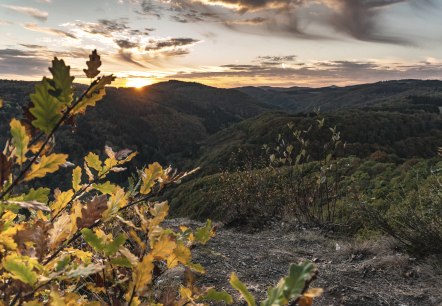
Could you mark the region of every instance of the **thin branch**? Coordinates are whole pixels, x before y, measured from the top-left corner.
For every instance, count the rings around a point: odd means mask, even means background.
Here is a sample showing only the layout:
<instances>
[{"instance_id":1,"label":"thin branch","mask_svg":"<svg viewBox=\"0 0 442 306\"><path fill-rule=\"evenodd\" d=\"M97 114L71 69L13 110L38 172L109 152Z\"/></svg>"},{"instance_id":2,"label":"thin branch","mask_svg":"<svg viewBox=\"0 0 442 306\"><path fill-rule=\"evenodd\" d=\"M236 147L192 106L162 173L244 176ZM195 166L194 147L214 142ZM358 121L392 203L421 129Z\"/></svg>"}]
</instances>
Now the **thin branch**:
<instances>
[{"instance_id":1,"label":"thin branch","mask_svg":"<svg viewBox=\"0 0 442 306\"><path fill-rule=\"evenodd\" d=\"M55 133L58 129L69 116L71 111L78 105L80 104L95 84L96 82L95 80L82 95L77 101L67 108L61 119L57 123L48 135L37 153L34 156L31 160L24 168L15 179L11 185L9 185L7 189L3 191L0 195L0 200L2 200L7 194L11 192L14 187L19 184L19 183L26 173L37 160L40 156L44 150L51 138Z\"/></svg>"}]
</instances>

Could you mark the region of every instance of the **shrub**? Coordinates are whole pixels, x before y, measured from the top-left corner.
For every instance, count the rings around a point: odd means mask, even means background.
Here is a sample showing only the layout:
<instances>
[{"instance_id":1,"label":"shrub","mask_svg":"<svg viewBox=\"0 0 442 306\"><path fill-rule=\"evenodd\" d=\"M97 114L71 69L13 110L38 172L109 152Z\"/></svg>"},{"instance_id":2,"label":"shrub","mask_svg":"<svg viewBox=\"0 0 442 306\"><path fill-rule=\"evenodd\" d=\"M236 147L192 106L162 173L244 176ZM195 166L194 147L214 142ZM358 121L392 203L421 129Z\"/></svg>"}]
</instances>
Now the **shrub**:
<instances>
[{"instance_id":1,"label":"shrub","mask_svg":"<svg viewBox=\"0 0 442 306\"><path fill-rule=\"evenodd\" d=\"M365 213L369 226L376 227L395 238L408 248L411 252L426 255L436 253L442 253L442 172L441 163L438 163L438 168L433 170L429 176L421 178L416 173L414 188L406 188L404 193L399 193L394 197L389 197L388 202L377 206L368 204L364 204L362 208Z\"/></svg>"}]
</instances>

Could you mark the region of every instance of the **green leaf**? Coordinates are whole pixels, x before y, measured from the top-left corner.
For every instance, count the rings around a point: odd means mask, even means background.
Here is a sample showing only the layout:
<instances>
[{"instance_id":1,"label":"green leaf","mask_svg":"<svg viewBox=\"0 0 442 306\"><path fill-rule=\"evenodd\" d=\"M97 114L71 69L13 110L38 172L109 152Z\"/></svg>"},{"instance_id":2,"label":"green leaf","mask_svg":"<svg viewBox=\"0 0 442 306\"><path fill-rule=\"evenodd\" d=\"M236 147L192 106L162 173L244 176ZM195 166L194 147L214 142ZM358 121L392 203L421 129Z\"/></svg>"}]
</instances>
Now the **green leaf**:
<instances>
[{"instance_id":1,"label":"green leaf","mask_svg":"<svg viewBox=\"0 0 442 306\"><path fill-rule=\"evenodd\" d=\"M120 234L112 242L108 244L106 244L104 251L105 255L109 256L113 256L118 250L125 242L127 239L126 235Z\"/></svg>"},{"instance_id":2,"label":"green leaf","mask_svg":"<svg viewBox=\"0 0 442 306\"><path fill-rule=\"evenodd\" d=\"M12 274L12 277L19 280L24 283L33 286L37 281L37 273L33 269L32 265L29 264L30 258L28 257L16 255L10 255L4 258L2 262L3 268Z\"/></svg>"},{"instance_id":3,"label":"green leaf","mask_svg":"<svg viewBox=\"0 0 442 306\"><path fill-rule=\"evenodd\" d=\"M46 78L43 78L43 81L35 86L35 93L30 95L31 101L33 102L33 106L29 110L31 114L36 118L32 121L32 125L47 134L49 134L56 125L62 116L61 109L62 105L57 99L50 95L49 91L53 89Z\"/></svg>"},{"instance_id":4,"label":"green leaf","mask_svg":"<svg viewBox=\"0 0 442 306\"><path fill-rule=\"evenodd\" d=\"M220 302L224 302L229 305L234 303L232 296L225 291L216 291L216 290L212 288L211 290L210 288L202 298L202 300L207 301Z\"/></svg>"},{"instance_id":5,"label":"green leaf","mask_svg":"<svg viewBox=\"0 0 442 306\"><path fill-rule=\"evenodd\" d=\"M33 200L44 203L47 203L48 201L50 190L49 188L45 188L41 187L37 189L31 188L29 191L23 198L24 201L29 201Z\"/></svg>"},{"instance_id":6,"label":"green leaf","mask_svg":"<svg viewBox=\"0 0 442 306\"><path fill-rule=\"evenodd\" d=\"M248 290L244 283L240 281L235 273L232 273L230 277L230 281L229 281L232 287L238 291L239 291L242 296L246 301L248 305L249 306L256 306L256 302L254 297L253 296Z\"/></svg>"},{"instance_id":7,"label":"green leaf","mask_svg":"<svg viewBox=\"0 0 442 306\"><path fill-rule=\"evenodd\" d=\"M85 241L97 252L103 252L104 250L105 244L104 240L98 237L91 229L85 228L81 230L81 232Z\"/></svg>"},{"instance_id":8,"label":"green leaf","mask_svg":"<svg viewBox=\"0 0 442 306\"><path fill-rule=\"evenodd\" d=\"M81 232L85 240L96 252L100 252L108 256L113 256L124 243L127 239L125 235L121 234L115 238L112 242L108 243L103 239L99 237L91 230L87 228L83 228Z\"/></svg>"},{"instance_id":9,"label":"green leaf","mask_svg":"<svg viewBox=\"0 0 442 306\"><path fill-rule=\"evenodd\" d=\"M110 181L106 181L106 182L99 184L93 184L93 188L94 188L99 191L103 194L105 194L109 195L114 194L117 190L118 186L109 182Z\"/></svg>"},{"instance_id":10,"label":"green leaf","mask_svg":"<svg viewBox=\"0 0 442 306\"><path fill-rule=\"evenodd\" d=\"M315 272L315 268L313 264L309 262L305 262L299 265L293 264L290 266L288 276L280 280L279 284L268 291L268 298L260 304L261 306L284 305L288 303L292 300L297 298L301 295L307 281L308 281L314 276Z\"/></svg>"},{"instance_id":11,"label":"green leaf","mask_svg":"<svg viewBox=\"0 0 442 306\"><path fill-rule=\"evenodd\" d=\"M129 268L131 268L133 267L129 260L125 257L119 257L111 259L111 264L117 266Z\"/></svg>"},{"instance_id":12,"label":"green leaf","mask_svg":"<svg viewBox=\"0 0 442 306\"><path fill-rule=\"evenodd\" d=\"M209 219L204 226L196 229L195 234L195 241L199 243L204 245L205 244L214 236L214 233L212 225L212 221Z\"/></svg>"},{"instance_id":13,"label":"green leaf","mask_svg":"<svg viewBox=\"0 0 442 306\"><path fill-rule=\"evenodd\" d=\"M73 100L73 89L72 85L74 78L70 76L70 66L66 66L64 60L58 60L56 56L52 62L52 66L49 69L53 76L53 80L49 80L54 89L49 91L50 94L58 99L62 104L66 105L70 105Z\"/></svg>"},{"instance_id":14,"label":"green leaf","mask_svg":"<svg viewBox=\"0 0 442 306\"><path fill-rule=\"evenodd\" d=\"M71 256L67 255L68 256L65 256L60 260L57 262L55 269L56 272L60 272L60 271L64 270L71 261Z\"/></svg>"},{"instance_id":15,"label":"green leaf","mask_svg":"<svg viewBox=\"0 0 442 306\"><path fill-rule=\"evenodd\" d=\"M20 121L14 118L10 123L10 130L12 137L12 143L15 148L15 155L17 158L18 165L22 165L26 160L25 156L28 151L28 147L30 139L26 131L26 128L22 125Z\"/></svg>"}]
</instances>

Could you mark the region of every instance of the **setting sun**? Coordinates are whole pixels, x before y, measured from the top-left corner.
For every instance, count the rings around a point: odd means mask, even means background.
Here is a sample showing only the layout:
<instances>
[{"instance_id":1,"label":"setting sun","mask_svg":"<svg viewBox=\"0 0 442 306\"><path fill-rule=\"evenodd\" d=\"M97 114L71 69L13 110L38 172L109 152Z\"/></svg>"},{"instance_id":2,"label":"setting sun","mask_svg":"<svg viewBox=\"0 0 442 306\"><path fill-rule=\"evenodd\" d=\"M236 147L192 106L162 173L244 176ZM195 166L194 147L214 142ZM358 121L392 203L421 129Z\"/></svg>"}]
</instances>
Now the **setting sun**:
<instances>
[{"instance_id":1,"label":"setting sun","mask_svg":"<svg viewBox=\"0 0 442 306\"><path fill-rule=\"evenodd\" d=\"M152 80L147 78L127 78L126 81L125 86L127 87L131 87L140 88L152 84Z\"/></svg>"}]
</instances>

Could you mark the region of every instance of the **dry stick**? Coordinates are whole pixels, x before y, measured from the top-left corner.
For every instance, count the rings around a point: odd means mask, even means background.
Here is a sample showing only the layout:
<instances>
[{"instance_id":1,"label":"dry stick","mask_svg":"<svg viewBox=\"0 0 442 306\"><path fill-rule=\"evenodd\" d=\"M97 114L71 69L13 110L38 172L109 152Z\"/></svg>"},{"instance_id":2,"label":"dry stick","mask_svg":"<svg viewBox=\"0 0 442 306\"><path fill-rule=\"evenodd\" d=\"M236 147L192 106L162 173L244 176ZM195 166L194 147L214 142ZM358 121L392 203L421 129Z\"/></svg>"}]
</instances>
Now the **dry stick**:
<instances>
[{"instance_id":1,"label":"dry stick","mask_svg":"<svg viewBox=\"0 0 442 306\"><path fill-rule=\"evenodd\" d=\"M2 200L7 194L11 192L13 188L17 185L27 172L30 168L37 160L42 153L49 141L56 131L61 125L68 117L70 113L86 96L89 92L91 88L95 85L96 81L95 80L75 103L68 107L62 117L48 135L45 140L38 152L34 156L31 160L26 166L20 173L9 187L4 191L0 195L0 200Z\"/></svg>"}]
</instances>

